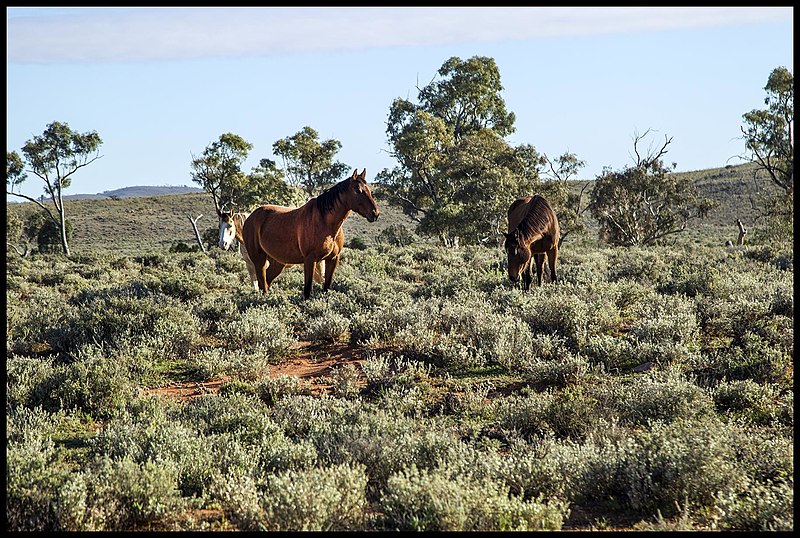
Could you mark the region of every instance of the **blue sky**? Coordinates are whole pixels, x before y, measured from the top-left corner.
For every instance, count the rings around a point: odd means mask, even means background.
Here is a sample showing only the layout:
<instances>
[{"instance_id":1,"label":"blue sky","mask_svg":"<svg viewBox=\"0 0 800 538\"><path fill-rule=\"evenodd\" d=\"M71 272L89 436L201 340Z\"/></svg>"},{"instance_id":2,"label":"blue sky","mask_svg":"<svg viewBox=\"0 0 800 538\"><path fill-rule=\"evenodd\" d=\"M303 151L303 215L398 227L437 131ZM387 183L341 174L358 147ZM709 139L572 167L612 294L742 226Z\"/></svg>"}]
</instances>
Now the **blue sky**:
<instances>
[{"instance_id":1,"label":"blue sky","mask_svg":"<svg viewBox=\"0 0 800 538\"><path fill-rule=\"evenodd\" d=\"M417 103L417 90L435 79L439 68L450 57L490 56L498 63L506 108L516 114L516 132L506 139L510 144L530 144L553 159L569 150L587 163L578 178L593 179L607 166L617 170L632 163L633 136L652 129L653 144L673 137L664 162L677 164L678 172L742 163L741 118L744 113L764 106L764 87L771 70L782 65L793 72L793 7L622 7L422 8L373 7L359 8L23 8L7 7L7 151L16 151L53 121L66 122L76 132L96 131L103 141L100 159L77 172L67 194L96 193L136 185L192 185L190 161L224 133L237 133L254 146L243 168L247 173L264 157L281 162L272 151L273 143L310 125L322 139L336 138L343 146L335 158L353 168L366 168L368 182L381 170L398 164L389 154L385 125L392 100L403 97ZM42 193L42 181L30 174L21 191L34 197Z\"/></svg>"}]
</instances>

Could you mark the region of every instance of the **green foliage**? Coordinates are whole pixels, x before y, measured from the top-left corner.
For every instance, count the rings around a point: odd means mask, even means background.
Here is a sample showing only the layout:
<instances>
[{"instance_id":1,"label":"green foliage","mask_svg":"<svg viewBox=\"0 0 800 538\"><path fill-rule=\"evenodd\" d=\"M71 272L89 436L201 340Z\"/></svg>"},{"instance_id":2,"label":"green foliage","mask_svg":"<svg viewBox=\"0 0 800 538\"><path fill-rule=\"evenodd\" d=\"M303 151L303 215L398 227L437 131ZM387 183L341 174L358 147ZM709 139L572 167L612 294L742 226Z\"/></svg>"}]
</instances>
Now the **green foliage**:
<instances>
[{"instance_id":1,"label":"green foliage","mask_svg":"<svg viewBox=\"0 0 800 538\"><path fill-rule=\"evenodd\" d=\"M407 227L400 224L394 224L382 230L377 236L376 240L381 243L385 243L392 246L406 246L412 244L415 240L414 233L407 228Z\"/></svg>"},{"instance_id":2,"label":"green foliage","mask_svg":"<svg viewBox=\"0 0 800 538\"><path fill-rule=\"evenodd\" d=\"M284 171L278 168L275 162L269 159L261 159L258 166L253 168L240 192L236 196L236 203L243 208L251 209L266 203L287 206L300 206L306 201L305 192L298 186L287 183Z\"/></svg>"},{"instance_id":3,"label":"green foliage","mask_svg":"<svg viewBox=\"0 0 800 538\"><path fill-rule=\"evenodd\" d=\"M32 215L25 223L25 228L30 236L34 238L37 244L39 252L44 253L58 253L62 248L60 227L44 213L40 212ZM70 242L74 234L74 226L72 220L66 219L66 230L67 240Z\"/></svg>"},{"instance_id":4,"label":"green foliage","mask_svg":"<svg viewBox=\"0 0 800 538\"><path fill-rule=\"evenodd\" d=\"M755 109L742 115L744 126L741 128L749 160L758 164L759 170L765 172L774 184L781 189L783 196L772 200L761 200L770 205L768 214L780 221L793 218L793 141L792 137L794 108L793 103L793 74L785 67L776 67L770 74L764 89L767 94L764 101L768 108L761 110Z\"/></svg>"},{"instance_id":5,"label":"green foliage","mask_svg":"<svg viewBox=\"0 0 800 538\"><path fill-rule=\"evenodd\" d=\"M53 237L58 237L61 249L66 256L70 255L69 243L70 223L66 220L63 196L63 190L71 185L72 177L78 170L99 158L97 152L102 141L95 131L80 133L71 130L67 123L55 122L48 124L43 133L28 140L22 149L25 159L32 172L43 181L45 194L40 201L36 201L31 197L13 192L14 187L20 185L28 177L24 171L22 158L15 152L7 152L7 184L11 188L6 193L33 201L44 211L53 230L48 230L44 238L39 233L39 246L50 245ZM45 195L50 199L52 209L44 204ZM62 238L62 223L66 221L65 238Z\"/></svg>"},{"instance_id":6,"label":"green foliage","mask_svg":"<svg viewBox=\"0 0 800 538\"><path fill-rule=\"evenodd\" d=\"M637 146L649 133L635 137L634 148L637 158L635 164L618 171L607 169L597 178L590 196L590 212L599 221L601 236L613 245L644 246L662 242L668 236L684 231L691 220L705 216L712 205L711 200L700 197L695 186L689 176L675 175L661 160L671 139L667 139L659 151L640 156Z\"/></svg>"},{"instance_id":7,"label":"green foliage","mask_svg":"<svg viewBox=\"0 0 800 538\"><path fill-rule=\"evenodd\" d=\"M492 58L476 56L465 61L453 56L437 71L441 79L420 89L418 106L405 99L395 99L391 107L387 124L387 134L399 167L379 172L377 179L388 191L390 203L398 205L418 222L416 231L422 235L438 238L445 244L484 242L492 239L510 204L516 197L535 192L539 187L538 169L543 162L533 146L510 147L503 139L514 131L514 114L507 112L500 94L502 87L498 68Z\"/></svg>"},{"instance_id":8,"label":"green foliage","mask_svg":"<svg viewBox=\"0 0 800 538\"><path fill-rule=\"evenodd\" d=\"M200 157L193 157L191 162L192 174L192 180L213 196L215 207L217 211L240 202L235 195L246 184L246 176L240 169L253 145L234 133L223 133L218 139L207 146Z\"/></svg>"},{"instance_id":9,"label":"green foliage","mask_svg":"<svg viewBox=\"0 0 800 538\"><path fill-rule=\"evenodd\" d=\"M338 140L330 139L320 142L317 131L306 125L301 131L289 137L276 141L273 145L273 150L284 160L286 171L293 186L302 186L307 197L316 196L328 187L340 180L349 168L346 164L333 160L334 156L341 148L341 144Z\"/></svg>"},{"instance_id":10,"label":"green foliage","mask_svg":"<svg viewBox=\"0 0 800 538\"><path fill-rule=\"evenodd\" d=\"M13 193L14 188L24 182L27 177L27 175L24 170L24 162L19 154L15 151L7 152L7 185Z\"/></svg>"}]
</instances>

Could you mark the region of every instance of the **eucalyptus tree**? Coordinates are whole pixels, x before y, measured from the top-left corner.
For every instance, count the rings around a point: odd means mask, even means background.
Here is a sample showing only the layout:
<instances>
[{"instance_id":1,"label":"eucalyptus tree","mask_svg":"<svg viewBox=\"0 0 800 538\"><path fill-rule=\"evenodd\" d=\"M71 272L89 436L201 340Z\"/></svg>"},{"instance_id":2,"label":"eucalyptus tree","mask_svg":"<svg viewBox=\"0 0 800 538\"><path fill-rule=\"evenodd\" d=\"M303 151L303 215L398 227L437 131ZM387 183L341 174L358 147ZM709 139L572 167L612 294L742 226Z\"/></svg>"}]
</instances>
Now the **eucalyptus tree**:
<instances>
[{"instance_id":1,"label":"eucalyptus tree","mask_svg":"<svg viewBox=\"0 0 800 538\"><path fill-rule=\"evenodd\" d=\"M266 203L288 206L300 206L305 200L303 189L286 181L284 170L278 167L275 161L263 157L257 166L252 168L251 172L247 175L247 180L236 198L240 201L242 206L250 209Z\"/></svg>"},{"instance_id":2,"label":"eucalyptus tree","mask_svg":"<svg viewBox=\"0 0 800 538\"><path fill-rule=\"evenodd\" d=\"M278 155L283 158L287 177L292 184L302 186L309 198L320 193L325 189L339 181L350 168L348 165L334 160L335 155L341 148L341 142L335 139L320 141L318 132L309 126L305 126L302 130L293 135L276 141L273 145L273 151Z\"/></svg>"},{"instance_id":3,"label":"eucalyptus tree","mask_svg":"<svg viewBox=\"0 0 800 538\"><path fill-rule=\"evenodd\" d=\"M700 196L691 176L672 173L677 164L665 165L662 158L673 138L665 136L663 145L653 147L642 155L639 145L650 133L650 129L643 134L634 136L635 163L618 171L606 169L596 178L589 205L591 213L599 222L601 236L611 244L630 246L644 246L658 243L668 236L684 231L691 220L704 216L712 206L712 200Z\"/></svg>"},{"instance_id":4,"label":"eucalyptus tree","mask_svg":"<svg viewBox=\"0 0 800 538\"><path fill-rule=\"evenodd\" d=\"M776 67L770 74L764 88L766 109L755 109L744 114L742 130L746 153L742 158L756 164L758 172L764 172L771 182L778 190L777 197L772 193L761 193L762 213L767 216L772 228L791 231L793 227L793 167L794 163L793 150L793 75L786 67Z\"/></svg>"},{"instance_id":5,"label":"eucalyptus tree","mask_svg":"<svg viewBox=\"0 0 800 538\"><path fill-rule=\"evenodd\" d=\"M517 197L534 192L541 187L538 172L544 162L533 146L511 147L504 138L514 132L515 114L506 110L498 67L493 58L476 56L464 61L457 57L450 58L438 70L439 79L418 90L418 105L407 99L396 98L391 105L386 130L392 154L399 164L392 169L384 169L375 178L382 186L389 203L398 206L417 223L417 233L439 238L446 245L456 244L461 240L472 243L496 238L500 223L505 219L508 206Z\"/></svg>"},{"instance_id":6,"label":"eucalyptus tree","mask_svg":"<svg viewBox=\"0 0 800 538\"><path fill-rule=\"evenodd\" d=\"M192 156L191 166L192 170L191 175L194 182L198 184L211 195L218 215L227 206L234 205L241 201L236 198L237 193L242 191L247 180L247 175L240 169L254 145L244 140L241 136L231 133L224 133L218 139L207 146L200 157Z\"/></svg>"},{"instance_id":7,"label":"eucalyptus tree","mask_svg":"<svg viewBox=\"0 0 800 538\"><path fill-rule=\"evenodd\" d=\"M82 134L71 129L67 123L55 121L47 125L41 136L35 136L26 142L22 149L24 159L16 152L7 152L7 194L23 198L39 206L46 215L60 241L63 254L69 257L68 225L62 192L71 185L73 175L79 170L100 158L98 151L103 142L96 131L88 131ZM44 195L38 199L13 190L27 179L28 171L44 182ZM49 204L44 203L49 199Z\"/></svg>"}]
</instances>

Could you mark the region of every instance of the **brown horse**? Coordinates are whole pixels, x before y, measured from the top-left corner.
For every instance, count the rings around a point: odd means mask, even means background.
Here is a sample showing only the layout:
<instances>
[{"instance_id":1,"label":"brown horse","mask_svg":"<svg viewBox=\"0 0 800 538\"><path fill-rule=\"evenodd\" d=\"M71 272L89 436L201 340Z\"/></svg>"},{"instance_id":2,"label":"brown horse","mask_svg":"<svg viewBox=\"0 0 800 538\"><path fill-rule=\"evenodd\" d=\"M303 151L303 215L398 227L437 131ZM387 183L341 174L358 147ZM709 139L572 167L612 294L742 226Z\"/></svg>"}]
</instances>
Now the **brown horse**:
<instances>
[{"instance_id":1,"label":"brown horse","mask_svg":"<svg viewBox=\"0 0 800 538\"><path fill-rule=\"evenodd\" d=\"M244 244L256 270L258 286L265 293L276 277L289 265L304 264L304 296L307 300L311 293L313 273L318 262L325 261L324 291L329 289L344 243L342 225L352 210L372 222L378 219L379 212L365 179L366 169L360 174L355 169L352 176L338 183L321 194L308 200L303 206L296 208L273 205L265 205L255 209L245 221L243 231Z\"/></svg>"},{"instance_id":2,"label":"brown horse","mask_svg":"<svg viewBox=\"0 0 800 538\"><path fill-rule=\"evenodd\" d=\"M511 281L517 283L521 275L524 282L524 289L528 290L532 281L532 256L535 260L537 277L537 284L541 286L544 261L546 255L548 259L552 283L557 281L556 266L560 233L559 223L555 213L547 200L539 195L521 197L514 201L508 209L508 233L503 233L505 240L504 248L508 257L508 274Z\"/></svg>"},{"instance_id":3,"label":"brown horse","mask_svg":"<svg viewBox=\"0 0 800 538\"><path fill-rule=\"evenodd\" d=\"M218 247L228 251L236 239L237 243L237 249L244 260L253 285L255 290L259 290L257 275L255 266L251 260L244 245L243 232L244 221L251 213L241 212L231 212L217 210L220 222ZM323 283L324 260L315 265L314 280L320 283Z\"/></svg>"}]
</instances>

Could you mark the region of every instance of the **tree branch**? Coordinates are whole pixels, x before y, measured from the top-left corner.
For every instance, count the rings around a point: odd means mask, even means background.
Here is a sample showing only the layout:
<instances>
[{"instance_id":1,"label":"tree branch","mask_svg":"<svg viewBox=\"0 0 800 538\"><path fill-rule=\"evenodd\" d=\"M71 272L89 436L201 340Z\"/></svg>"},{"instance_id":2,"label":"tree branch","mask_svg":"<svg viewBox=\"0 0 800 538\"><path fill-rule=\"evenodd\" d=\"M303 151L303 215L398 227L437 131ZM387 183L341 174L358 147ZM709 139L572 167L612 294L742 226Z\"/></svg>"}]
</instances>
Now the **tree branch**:
<instances>
[{"instance_id":1,"label":"tree branch","mask_svg":"<svg viewBox=\"0 0 800 538\"><path fill-rule=\"evenodd\" d=\"M202 214L193 219L190 214L188 217L192 225L195 235L197 241L203 253L207 253L206 249L202 242L200 234L197 227L197 221L203 216Z\"/></svg>"}]
</instances>

